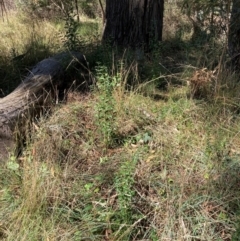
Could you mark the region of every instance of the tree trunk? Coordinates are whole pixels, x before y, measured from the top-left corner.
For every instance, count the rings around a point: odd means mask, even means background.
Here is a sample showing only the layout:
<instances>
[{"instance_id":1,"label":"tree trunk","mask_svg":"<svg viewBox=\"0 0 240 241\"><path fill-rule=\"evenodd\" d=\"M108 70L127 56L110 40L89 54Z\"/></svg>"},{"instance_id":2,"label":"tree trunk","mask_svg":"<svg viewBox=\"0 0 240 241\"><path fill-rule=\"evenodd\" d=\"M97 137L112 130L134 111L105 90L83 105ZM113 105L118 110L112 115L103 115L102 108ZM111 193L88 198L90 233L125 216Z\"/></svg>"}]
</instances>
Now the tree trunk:
<instances>
[{"instance_id":1,"label":"tree trunk","mask_svg":"<svg viewBox=\"0 0 240 241\"><path fill-rule=\"evenodd\" d=\"M126 46L130 46L136 48L143 47L148 50L154 42L161 41L162 39L163 18L164 0L106 0L106 19L105 26L103 34L103 41L108 42L126 47Z\"/></svg>"},{"instance_id":2,"label":"tree trunk","mask_svg":"<svg viewBox=\"0 0 240 241\"><path fill-rule=\"evenodd\" d=\"M240 66L240 24L239 26L240 20L240 1L238 0L233 0L230 23L229 29L228 42L229 53L232 60L232 62L234 66L239 68Z\"/></svg>"},{"instance_id":3,"label":"tree trunk","mask_svg":"<svg viewBox=\"0 0 240 241\"><path fill-rule=\"evenodd\" d=\"M75 62L84 63L84 56L78 53L61 53L55 56L44 60L40 62L34 67L30 73L25 79L14 91L4 98L0 99L0 138L12 138L12 133L17 123L24 122L33 112L36 113L36 111L46 107L47 104L46 99L50 92L56 85L60 85L65 73L66 69Z\"/></svg>"}]
</instances>

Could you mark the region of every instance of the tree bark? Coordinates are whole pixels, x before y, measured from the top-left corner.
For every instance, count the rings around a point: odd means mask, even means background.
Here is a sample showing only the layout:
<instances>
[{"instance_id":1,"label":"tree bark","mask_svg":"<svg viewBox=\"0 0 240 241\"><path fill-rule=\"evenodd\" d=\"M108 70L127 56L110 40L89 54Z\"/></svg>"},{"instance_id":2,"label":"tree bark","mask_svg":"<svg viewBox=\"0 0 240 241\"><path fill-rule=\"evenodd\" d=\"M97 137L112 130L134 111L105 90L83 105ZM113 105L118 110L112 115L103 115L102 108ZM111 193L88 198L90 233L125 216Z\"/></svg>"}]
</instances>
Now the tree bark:
<instances>
[{"instance_id":1,"label":"tree bark","mask_svg":"<svg viewBox=\"0 0 240 241\"><path fill-rule=\"evenodd\" d=\"M154 41L162 41L163 16L164 4L164 0L106 0L106 19L104 31L102 40L105 42L110 42L111 44L115 44L123 46L130 46L135 48L144 47L145 49L149 49Z\"/></svg>"},{"instance_id":2,"label":"tree bark","mask_svg":"<svg viewBox=\"0 0 240 241\"><path fill-rule=\"evenodd\" d=\"M240 18L240 1L238 0L233 0L233 2L231 14L230 24L229 28L228 43L229 54L232 60L232 62L234 66L239 68L240 66L240 24L239 26Z\"/></svg>"},{"instance_id":3,"label":"tree bark","mask_svg":"<svg viewBox=\"0 0 240 241\"><path fill-rule=\"evenodd\" d=\"M65 52L44 60L38 63L24 80L14 91L4 98L0 99L0 138L11 138L15 127L18 122L24 121L24 119L29 117L32 113L45 107L44 105L47 104L45 101L50 92L56 85L60 85L63 79L65 71L75 62L84 63L85 61L84 56L78 53L67 53Z\"/></svg>"}]
</instances>

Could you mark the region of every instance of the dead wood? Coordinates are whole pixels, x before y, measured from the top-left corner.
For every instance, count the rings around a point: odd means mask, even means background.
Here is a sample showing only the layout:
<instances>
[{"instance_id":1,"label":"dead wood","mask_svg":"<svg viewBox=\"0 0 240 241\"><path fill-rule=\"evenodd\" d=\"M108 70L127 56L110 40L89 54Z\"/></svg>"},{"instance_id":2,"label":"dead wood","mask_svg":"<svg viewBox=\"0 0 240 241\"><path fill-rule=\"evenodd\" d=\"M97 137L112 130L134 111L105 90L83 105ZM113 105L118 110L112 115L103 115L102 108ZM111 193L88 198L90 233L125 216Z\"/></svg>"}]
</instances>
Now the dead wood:
<instances>
[{"instance_id":1,"label":"dead wood","mask_svg":"<svg viewBox=\"0 0 240 241\"><path fill-rule=\"evenodd\" d=\"M29 115L35 115L39 109L44 108L44 105L48 103L44 100L50 91L54 89L56 85L60 85L62 81L68 81L64 79L64 75L67 69L71 66L76 63L80 63L81 64L85 63L85 59L83 55L79 53L75 52L64 52L43 60L36 65L29 73L28 75L16 89L11 93L5 97L0 100L0 139L11 139L12 135L17 123L22 123L26 117L29 118Z\"/></svg>"}]
</instances>

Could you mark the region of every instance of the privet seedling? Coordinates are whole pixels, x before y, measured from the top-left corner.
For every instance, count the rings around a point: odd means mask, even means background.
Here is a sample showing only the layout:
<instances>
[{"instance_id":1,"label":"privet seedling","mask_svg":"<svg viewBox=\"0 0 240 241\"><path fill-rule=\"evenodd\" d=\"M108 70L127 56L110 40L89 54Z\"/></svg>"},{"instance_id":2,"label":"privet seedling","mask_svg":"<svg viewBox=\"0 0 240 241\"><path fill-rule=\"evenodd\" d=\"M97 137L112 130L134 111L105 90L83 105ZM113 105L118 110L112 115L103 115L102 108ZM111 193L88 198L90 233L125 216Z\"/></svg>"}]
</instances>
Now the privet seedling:
<instances>
[{"instance_id":1,"label":"privet seedling","mask_svg":"<svg viewBox=\"0 0 240 241\"><path fill-rule=\"evenodd\" d=\"M108 70L106 66L100 66L99 63L96 69L97 75L97 86L99 93L98 104L97 102L96 108L96 112L97 124L98 126L103 139L103 142L106 148L110 146L113 142L114 125L115 117L115 106L116 104L112 94L114 89L120 81L120 75L118 74L114 76L110 76L108 72Z\"/></svg>"}]
</instances>

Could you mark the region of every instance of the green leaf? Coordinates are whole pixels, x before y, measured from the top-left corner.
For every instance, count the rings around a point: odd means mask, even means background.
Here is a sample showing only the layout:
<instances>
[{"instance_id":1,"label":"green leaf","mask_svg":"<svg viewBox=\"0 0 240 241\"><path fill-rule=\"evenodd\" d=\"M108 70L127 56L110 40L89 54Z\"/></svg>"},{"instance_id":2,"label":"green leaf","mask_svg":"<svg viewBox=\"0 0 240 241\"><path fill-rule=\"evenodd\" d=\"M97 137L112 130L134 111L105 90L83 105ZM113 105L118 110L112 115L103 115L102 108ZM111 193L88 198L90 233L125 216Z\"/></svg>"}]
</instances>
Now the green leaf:
<instances>
[{"instance_id":1,"label":"green leaf","mask_svg":"<svg viewBox=\"0 0 240 241\"><path fill-rule=\"evenodd\" d=\"M13 161L9 161L8 163L7 161L7 168L11 170L16 171L19 169L19 164Z\"/></svg>"}]
</instances>

